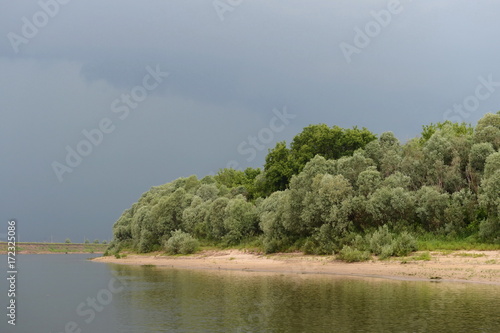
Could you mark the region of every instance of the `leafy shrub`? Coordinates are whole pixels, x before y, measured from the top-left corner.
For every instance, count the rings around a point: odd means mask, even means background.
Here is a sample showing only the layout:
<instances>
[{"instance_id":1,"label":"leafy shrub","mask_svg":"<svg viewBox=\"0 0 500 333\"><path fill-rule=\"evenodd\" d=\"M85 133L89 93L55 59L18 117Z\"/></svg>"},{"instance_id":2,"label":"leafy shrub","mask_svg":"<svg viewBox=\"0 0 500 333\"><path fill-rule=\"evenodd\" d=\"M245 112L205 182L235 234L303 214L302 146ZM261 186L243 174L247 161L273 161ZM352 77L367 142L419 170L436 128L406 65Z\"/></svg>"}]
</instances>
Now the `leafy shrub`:
<instances>
[{"instance_id":1,"label":"leafy shrub","mask_svg":"<svg viewBox=\"0 0 500 333\"><path fill-rule=\"evenodd\" d=\"M340 252L338 253L336 257L341 260L348 262L357 262L366 261L371 259L371 254L367 251L361 251L359 250L346 245L344 245L344 246Z\"/></svg>"},{"instance_id":2,"label":"leafy shrub","mask_svg":"<svg viewBox=\"0 0 500 333\"><path fill-rule=\"evenodd\" d=\"M334 252L336 245L338 241L335 237L335 232L330 224L324 224L319 228L314 231L312 236L307 239L303 247L304 253L309 254L331 254Z\"/></svg>"},{"instance_id":3,"label":"leafy shrub","mask_svg":"<svg viewBox=\"0 0 500 333\"><path fill-rule=\"evenodd\" d=\"M394 253L394 248L392 244L387 244L382 246L380 255L379 256L380 259L385 259L391 257Z\"/></svg>"},{"instance_id":4,"label":"leafy shrub","mask_svg":"<svg viewBox=\"0 0 500 333\"><path fill-rule=\"evenodd\" d=\"M193 237L188 233L186 233L180 230L176 230L171 233L172 235L164 244L165 251L170 254L190 254L196 252L199 247L199 241Z\"/></svg>"},{"instance_id":5,"label":"leafy shrub","mask_svg":"<svg viewBox=\"0 0 500 333\"><path fill-rule=\"evenodd\" d=\"M418 249L416 239L412 235L405 231L401 232L401 234L397 236L389 231L387 226L385 224L371 235L366 237L369 243L369 249L374 255L379 255L380 259L384 259L393 256L404 256Z\"/></svg>"},{"instance_id":6,"label":"leafy shrub","mask_svg":"<svg viewBox=\"0 0 500 333\"><path fill-rule=\"evenodd\" d=\"M392 244L393 238L392 234L389 231L387 225L382 225L384 226L379 227L371 236L369 240L370 251L374 254L376 255L380 255L382 253L382 249L386 246Z\"/></svg>"},{"instance_id":7,"label":"leafy shrub","mask_svg":"<svg viewBox=\"0 0 500 333\"><path fill-rule=\"evenodd\" d=\"M488 218L487 220L481 221L480 225L479 234L480 239L484 241L489 241L493 243L499 243L500 245L500 222L498 219L492 218Z\"/></svg>"},{"instance_id":8,"label":"leafy shrub","mask_svg":"<svg viewBox=\"0 0 500 333\"><path fill-rule=\"evenodd\" d=\"M262 238L262 243L264 250L264 252L268 254L270 253L274 253L278 252L285 251L292 245L289 239L285 237L280 239L276 238L271 238L266 237Z\"/></svg>"},{"instance_id":9,"label":"leafy shrub","mask_svg":"<svg viewBox=\"0 0 500 333\"><path fill-rule=\"evenodd\" d=\"M369 242L369 240L365 239L369 237L367 237L365 238L359 234L351 234L353 235L353 239L351 242L351 243L353 247L363 251L368 250L370 249Z\"/></svg>"},{"instance_id":10,"label":"leafy shrub","mask_svg":"<svg viewBox=\"0 0 500 333\"><path fill-rule=\"evenodd\" d=\"M418 250L417 241L412 235L407 232L403 232L393 241L392 245L393 253L392 255L401 256L405 256L412 252L416 251Z\"/></svg>"}]
</instances>

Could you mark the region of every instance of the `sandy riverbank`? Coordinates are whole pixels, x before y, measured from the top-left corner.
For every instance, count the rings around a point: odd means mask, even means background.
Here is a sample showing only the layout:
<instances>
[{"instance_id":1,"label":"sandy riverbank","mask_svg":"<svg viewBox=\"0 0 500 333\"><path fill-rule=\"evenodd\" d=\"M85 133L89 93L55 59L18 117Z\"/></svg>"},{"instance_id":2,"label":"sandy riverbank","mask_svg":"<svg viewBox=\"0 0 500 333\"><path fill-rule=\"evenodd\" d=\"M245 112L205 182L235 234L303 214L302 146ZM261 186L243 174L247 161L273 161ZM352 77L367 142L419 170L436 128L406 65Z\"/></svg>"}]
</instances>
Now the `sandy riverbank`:
<instances>
[{"instance_id":1,"label":"sandy riverbank","mask_svg":"<svg viewBox=\"0 0 500 333\"><path fill-rule=\"evenodd\" d=\"M255 272L270 272L304 274L328 274L385 278L407 280L458 281L496 284L500 285L500 251L473 251L431 252L431 261L413 260L422 253L417 253L410 257L402 258L393 258L389 260L375 260L359 263L346 263L335 260L333 256L320 256L304 255L300 253L290 253L266 255L235 250L223 250L219 251L203 251L193 255L185 256L169 256L159 253L144 255L128 254L126 258L104 257L95 258L94 261L100 262L135 265L151 265L187 269L232 270Z\"/></svg>"}]
</instances>

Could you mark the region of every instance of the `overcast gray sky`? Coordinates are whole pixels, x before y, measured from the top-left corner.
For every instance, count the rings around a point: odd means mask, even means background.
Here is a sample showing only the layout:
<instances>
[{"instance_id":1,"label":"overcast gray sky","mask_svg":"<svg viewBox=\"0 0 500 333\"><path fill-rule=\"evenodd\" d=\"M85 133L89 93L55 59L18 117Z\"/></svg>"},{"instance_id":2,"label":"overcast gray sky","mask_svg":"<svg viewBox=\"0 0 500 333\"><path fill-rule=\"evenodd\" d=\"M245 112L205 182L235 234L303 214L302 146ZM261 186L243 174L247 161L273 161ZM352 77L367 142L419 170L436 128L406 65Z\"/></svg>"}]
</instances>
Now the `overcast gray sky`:
<instances>
[{"instance_id":1,"label":"overcast gray sky","mask_svg":"<svg viewBox=\"0 0 500 333\"><path fill-rule=\"evenodd\" d=\"M0 0L0 35L1 165L0 238L5 236L8 218L18 218L20 241L63 241L67 237L75 241L111 238L113 222L150 187L193 174L203 177L231 163L242 168L262 166L266 152L278 141L289 140L309 124L323 123L345 127L364 126L376 133L392 130L403 142L418 135L422 125L449 119L475 123L484 113L500 111L500 45L498 41L500 3L495 1L374 1L170 0L133 1L127 0L66 0L14 1Z\"/></svg>"}]
</instances>

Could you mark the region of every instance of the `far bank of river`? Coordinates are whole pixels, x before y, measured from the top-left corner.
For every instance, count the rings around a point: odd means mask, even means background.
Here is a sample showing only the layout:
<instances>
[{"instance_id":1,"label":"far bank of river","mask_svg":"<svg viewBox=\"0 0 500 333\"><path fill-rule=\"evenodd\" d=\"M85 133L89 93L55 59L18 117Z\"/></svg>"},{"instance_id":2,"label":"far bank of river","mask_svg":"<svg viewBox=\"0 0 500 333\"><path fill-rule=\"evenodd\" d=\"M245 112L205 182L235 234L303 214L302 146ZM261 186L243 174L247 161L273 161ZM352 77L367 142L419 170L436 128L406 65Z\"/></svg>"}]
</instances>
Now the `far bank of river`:
<instances>
[{"instance_id":1,"label":"far bank of river","mask_svg":"<svg viewBox=\"0 0 500 333\"><path fill-rule=\"evenodd\" d=\"M91 243L87 244L67 243L50 243L25 242L21 243L16 243L16 254L46 254L57 253L61 254L70 253L104 253L107 247L107 244L95 244ZM0 254L7 254L8 242L0 242Z\"/></svg>"}]
</instances>

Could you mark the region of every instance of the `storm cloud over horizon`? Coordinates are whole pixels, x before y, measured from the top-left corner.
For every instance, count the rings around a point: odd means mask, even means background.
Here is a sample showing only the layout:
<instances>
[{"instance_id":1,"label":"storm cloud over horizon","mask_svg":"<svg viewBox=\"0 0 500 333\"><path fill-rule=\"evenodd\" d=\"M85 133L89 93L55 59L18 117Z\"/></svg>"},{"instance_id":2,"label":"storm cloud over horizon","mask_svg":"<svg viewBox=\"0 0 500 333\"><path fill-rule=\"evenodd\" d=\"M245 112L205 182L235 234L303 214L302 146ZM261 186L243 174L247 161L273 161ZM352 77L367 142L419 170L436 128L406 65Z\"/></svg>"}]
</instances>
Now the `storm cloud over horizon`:
<instances>
[{"instance_id":1,"label":"storm cloud over horizon","mask_svg":"<svg viewBox=\"0 0 500 333\"><path fill-rule=\"evenodd\" d=\"M485 113L500 111L500 69L497 64L500 48L495 38L500 26L496 13L500 10L500 3L459 1L311 1L198 1L95 1L44 0L15 2L0 0L3 9L0 14L0 97L2 102L1 155L2 220L18 219L20 241L63 240L68 237L75 241L111 238L111 227L119 215L151 187L193 174L202 177L235 162L241 168L262 166L268 149L284 139L288 142L307 125L321 123L344 127L363 126L377 134L392 130L402 142L419 135L422 125L447 119L475 124ZM59 173L54 170L54 162L60 163ZM291 115L281 120L277 114ZM4 222L0 233L7 232Z\"/></svg>"}]
</instances>

